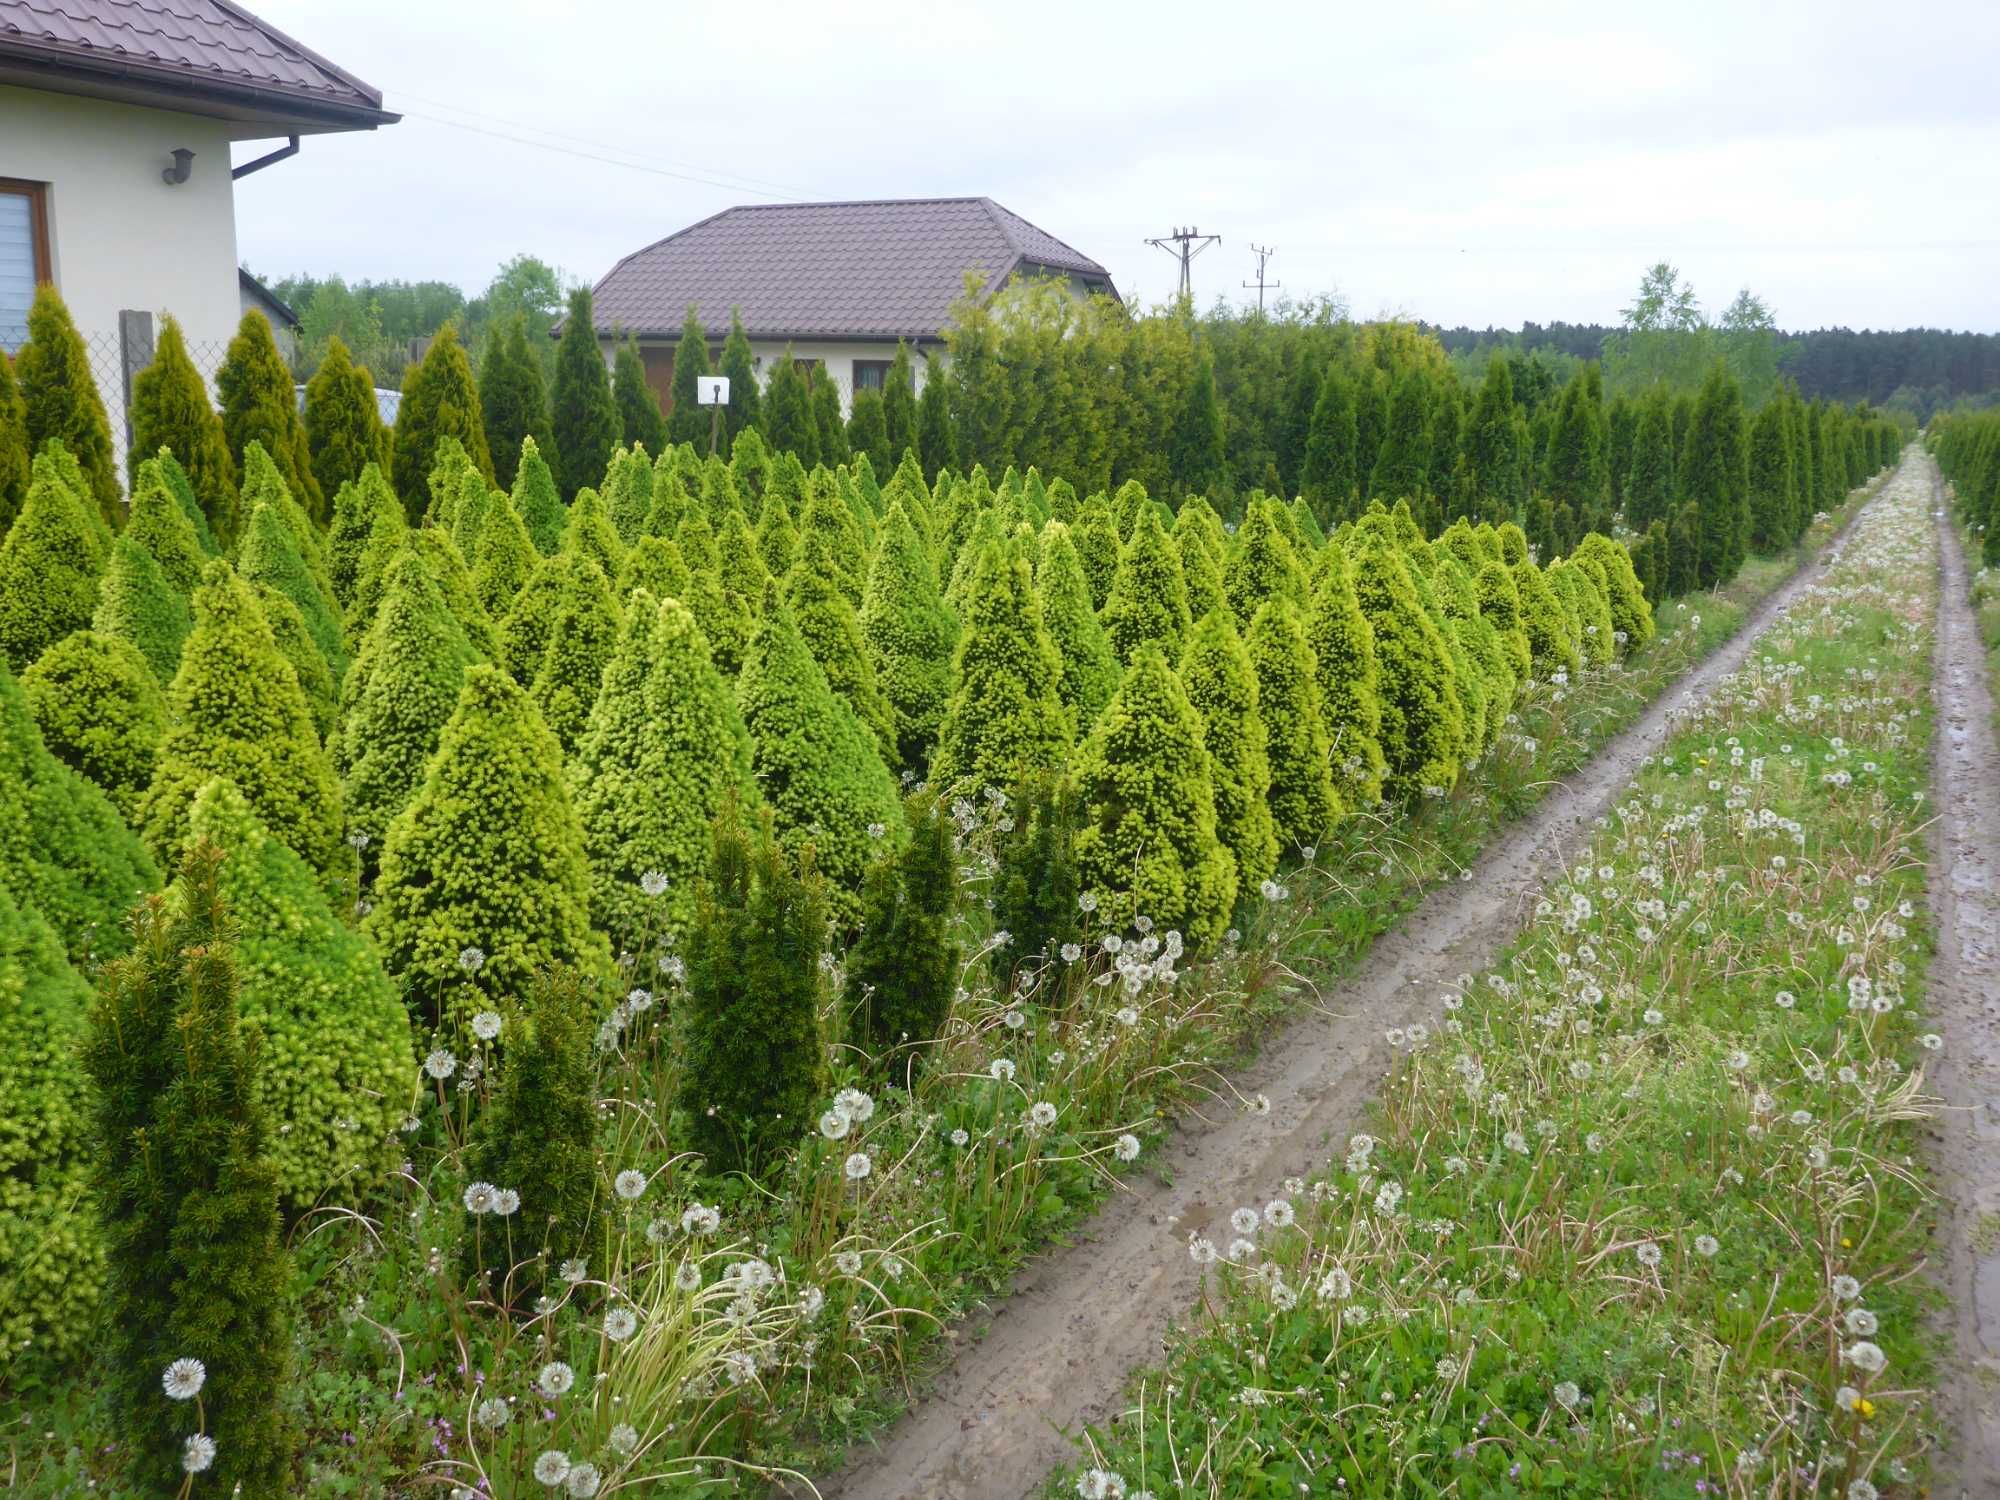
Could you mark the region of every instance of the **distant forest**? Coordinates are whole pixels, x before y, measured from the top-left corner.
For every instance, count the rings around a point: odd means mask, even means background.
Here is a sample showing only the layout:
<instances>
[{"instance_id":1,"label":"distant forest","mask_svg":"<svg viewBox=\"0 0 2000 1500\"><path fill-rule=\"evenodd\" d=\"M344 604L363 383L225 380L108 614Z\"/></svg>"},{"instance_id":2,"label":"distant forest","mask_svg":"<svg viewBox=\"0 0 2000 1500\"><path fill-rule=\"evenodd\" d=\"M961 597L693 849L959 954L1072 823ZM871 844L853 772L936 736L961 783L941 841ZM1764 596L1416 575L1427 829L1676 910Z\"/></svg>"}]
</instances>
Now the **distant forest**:
<instances>
[{"instance_id":1,"label":"distant forest","mask_svg":"<svg viewBox=\"0 0 2000 1500\"><path fill-rule=\"evenodd\" d=\"M1909 411L1923 424L1936 411L1959 406L1976 408L2000 404L2000 335L1923 328L1889 331L1830 328L1801 332L1775 331L1780 372L1796 382L1803 396L1846 403L1863 400L1878 407ZM1530 355L1540 351L1582 361L1601 358L1606 337L1623 332L1621 325L1527 322L1519 330L1419 325L1438 339L1462 370L1481 369L1490 353Z\"/></svg>"}]
</instances>

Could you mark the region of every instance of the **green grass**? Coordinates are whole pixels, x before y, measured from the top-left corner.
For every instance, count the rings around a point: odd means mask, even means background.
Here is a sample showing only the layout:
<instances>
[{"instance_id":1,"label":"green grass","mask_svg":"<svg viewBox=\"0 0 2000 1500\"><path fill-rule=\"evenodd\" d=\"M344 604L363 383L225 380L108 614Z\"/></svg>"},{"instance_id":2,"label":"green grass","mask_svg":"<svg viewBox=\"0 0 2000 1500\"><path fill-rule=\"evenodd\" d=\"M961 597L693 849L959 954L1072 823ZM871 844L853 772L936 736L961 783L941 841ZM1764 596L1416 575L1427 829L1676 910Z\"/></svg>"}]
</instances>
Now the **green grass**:
<instances>
[{"instance_id":1,"label":"green grass","mask_svg":"<svg viewBox=\"0 0 2000 1500\"><path fill-rule=\"evenodd\" d=\"M1194 1242L1189 1253L1218 1256L1205 1304L1080 1471L1054 1480L1050 1493L1178 1496L1475 1495L1913 1494L1929 1427L1925 1193L1913 1125L1924 1113L1920 1005L1929 938L1921 918L1933 585L1924 497L1906 486L1866 516L1837 573L1761 644L1738 682L1683 722L1500 962L1452 988L1439 1029L1387 1037L1403 1057L1369 1128L1311 1184L1291 1183L1281 1205L1245 1205L1243 1244ZM1887 1368L1872 1372L1864 1342L1883 1350Z\"/></svg>"}]
</instances>

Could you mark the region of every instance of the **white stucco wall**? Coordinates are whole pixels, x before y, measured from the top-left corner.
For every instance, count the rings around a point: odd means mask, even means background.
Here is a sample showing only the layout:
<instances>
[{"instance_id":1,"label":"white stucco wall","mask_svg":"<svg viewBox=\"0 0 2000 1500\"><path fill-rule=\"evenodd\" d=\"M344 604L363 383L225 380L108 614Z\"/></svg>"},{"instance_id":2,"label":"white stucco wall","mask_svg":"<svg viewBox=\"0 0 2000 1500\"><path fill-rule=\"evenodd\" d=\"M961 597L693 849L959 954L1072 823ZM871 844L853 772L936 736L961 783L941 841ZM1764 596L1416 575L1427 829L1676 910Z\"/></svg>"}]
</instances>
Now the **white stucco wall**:
<instances>
[{"instance_id":1,"label":"white stucco wall","mask_svg":"<svg viewBox=\"0 0 2000 1500\"><path fill-rule=\"evenodd\" d=\"M22 88L0 86L0 176L46 183L52 275L93 355L93 363L118 443L123 443L122 385L118 377L118 313L122 308L172 313L180 321L198 363L211 372L240 317L229 127L217 120ZM178 146L196 153L189 181L170 187L160 178Z\"/></svg>"},{"instance_id":2,"label":"white stucco wall","mask_svg":"<svg viewBox=\"0 0 2000 1500\"><path fill-rule=\"evenodd\" d=\"M896 347L894 341L798 342L790 344L752 340L751 347L760 383L767 384L775 362L789 346L795 359L820 361L840 389L843 412L851 410L854 361L893 361ZM921 395L925 377L924 352L912 345L910 355L915 391ZM672 341L640 340L642 349L672 348ZM600 341L608 363L612 359L616 344L608 339ZM935 347L935 358L945 359L941 345Z\"/></svg>"}]
</instances>

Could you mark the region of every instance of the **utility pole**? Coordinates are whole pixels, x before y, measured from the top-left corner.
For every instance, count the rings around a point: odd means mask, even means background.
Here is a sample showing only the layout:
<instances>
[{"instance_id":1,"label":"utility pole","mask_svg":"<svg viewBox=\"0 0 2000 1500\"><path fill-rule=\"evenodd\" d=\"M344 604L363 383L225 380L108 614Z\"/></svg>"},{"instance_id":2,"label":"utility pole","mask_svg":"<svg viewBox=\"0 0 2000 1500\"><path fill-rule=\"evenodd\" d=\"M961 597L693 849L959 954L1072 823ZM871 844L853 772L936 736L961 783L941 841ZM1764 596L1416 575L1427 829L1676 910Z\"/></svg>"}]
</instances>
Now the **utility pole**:
<instances>
[{"instance_id":1,"label":"utility pole","mask_svg":"<svg viewBox=\"0 0 2000 1500\"><path fill-rule=\"evenodd\" d=\"M1266 277L1266 263L1275 253L1275 248L1253 245L1249 246L1258 257L1257 279L1254 285L1258 293L1258 310L1261 317L1264 310L1265 292L1267 286ZM1267 284L1271 290L1281 289L1282 283L1273 281ZM1241 284L1246 290L1254 284L1246 281Z\"/></svg>"},{"instance_id":2,"label":"utility pole","mask_svg":"<svg viewBox=\"0 0 2000 1500\"><path fill-rule=\"evenodd\" d=\"M1174 228L1169 236L1150 238L1145 243L1163 250L1177 258L1180 264L1178 296L1191 303L1192 295L1190 263L1193 258L1211 245L1221 241L1221 236L1216 234L1204 235L1192 226Z\"/></svg>"}]
</instances>

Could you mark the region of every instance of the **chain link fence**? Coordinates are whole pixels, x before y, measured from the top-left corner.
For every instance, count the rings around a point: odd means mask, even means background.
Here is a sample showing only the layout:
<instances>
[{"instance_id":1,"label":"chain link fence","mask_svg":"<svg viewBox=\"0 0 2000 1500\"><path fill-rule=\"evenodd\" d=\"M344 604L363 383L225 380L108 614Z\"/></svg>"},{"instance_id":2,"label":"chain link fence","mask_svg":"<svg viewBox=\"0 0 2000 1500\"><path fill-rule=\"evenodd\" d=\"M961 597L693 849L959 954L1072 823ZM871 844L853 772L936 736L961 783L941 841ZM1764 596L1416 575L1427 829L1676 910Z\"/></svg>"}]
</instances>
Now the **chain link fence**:
<instances>
[{"instance_id":1,"label":"chain link fence","mask_svg":"<svg viewBox=\"0 0 2000 1500\"><path fill-rule=\"evenodd\" d=\"M131 434L129 411L132 381L151 364L155 351L156 323L152 312L123 311L116 329L79 329L88 356L91 373L106 410L119 469L124 473ZM189 341L186 351L206 384L212 404L216 404L214 379L226 356L226 343L219 341Z\"/></svg>"}]
</instances>

